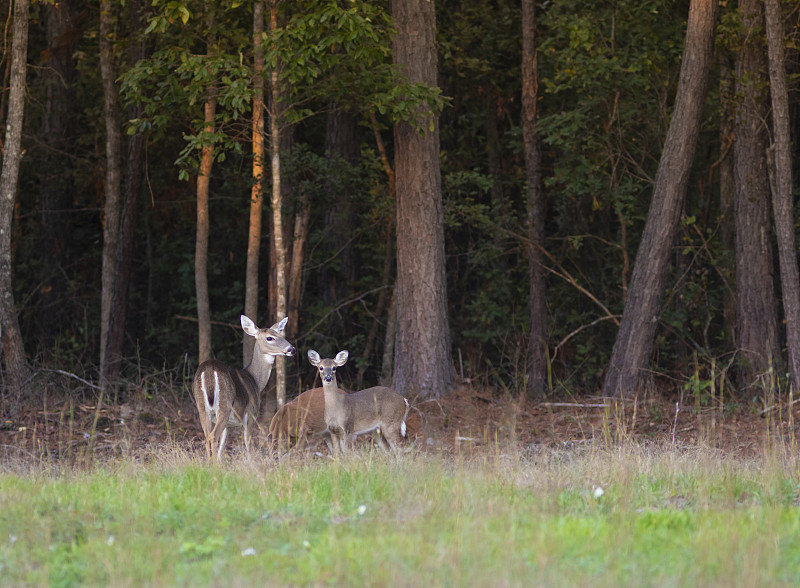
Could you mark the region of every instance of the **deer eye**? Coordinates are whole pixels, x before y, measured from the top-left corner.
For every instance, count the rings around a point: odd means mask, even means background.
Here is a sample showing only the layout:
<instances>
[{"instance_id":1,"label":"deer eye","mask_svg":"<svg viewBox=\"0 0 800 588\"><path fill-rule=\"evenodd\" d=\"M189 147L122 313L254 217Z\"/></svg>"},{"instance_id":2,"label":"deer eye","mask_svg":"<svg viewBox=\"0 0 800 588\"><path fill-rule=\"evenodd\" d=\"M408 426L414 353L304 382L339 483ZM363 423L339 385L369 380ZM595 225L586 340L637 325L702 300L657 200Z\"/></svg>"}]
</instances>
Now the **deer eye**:
<instances>
[{"instance_id":1,"label":"deer eye","mask_svg":"<svg viewBox=\"0 0 800 588\"><path fill-rule=\"evenodd\" d=\"M273 337L271 336L269 336L265 339L268 341L273 341Z\"/></svg>"},{"instance_id":2,"label":"deer eye","mask_svg":"<svg viewBox=\"0 0 800 588\"><path fill-rule=\"evenodd\" d=\"M333 367L332 370L332 372L335 372L336 371L336 367Z\"/></svg>"}]
</instances>

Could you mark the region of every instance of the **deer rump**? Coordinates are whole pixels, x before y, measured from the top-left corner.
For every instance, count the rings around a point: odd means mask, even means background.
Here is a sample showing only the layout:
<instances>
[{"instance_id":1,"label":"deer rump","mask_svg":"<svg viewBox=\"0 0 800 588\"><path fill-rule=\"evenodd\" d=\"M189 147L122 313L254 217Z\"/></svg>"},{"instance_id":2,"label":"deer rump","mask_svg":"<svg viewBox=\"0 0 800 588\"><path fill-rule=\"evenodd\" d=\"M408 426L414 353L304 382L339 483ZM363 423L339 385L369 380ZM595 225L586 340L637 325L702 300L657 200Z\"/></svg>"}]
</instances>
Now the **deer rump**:
<instances>
[{"instance_id":1,"label":"deer rump","mask_svg":"<svg viewBox=\"0 0 800 588\"><path fill-rule=\"evenodd\" d=\"M201 365L195 377L195 389L202 398L206 412L212 425L215 425L224 409L220 402L223 386L229 386L233 383L231 395L233 399L227 421L228 426L243 427L246 410L250 401L248 390L255 389L256 384L252 375L245 371L231 368L219 360L208 360ZM258 415L250 414L249 419L257 420ZM196 398L199 407L200 399Z\"/></svg>"}]
</instances>

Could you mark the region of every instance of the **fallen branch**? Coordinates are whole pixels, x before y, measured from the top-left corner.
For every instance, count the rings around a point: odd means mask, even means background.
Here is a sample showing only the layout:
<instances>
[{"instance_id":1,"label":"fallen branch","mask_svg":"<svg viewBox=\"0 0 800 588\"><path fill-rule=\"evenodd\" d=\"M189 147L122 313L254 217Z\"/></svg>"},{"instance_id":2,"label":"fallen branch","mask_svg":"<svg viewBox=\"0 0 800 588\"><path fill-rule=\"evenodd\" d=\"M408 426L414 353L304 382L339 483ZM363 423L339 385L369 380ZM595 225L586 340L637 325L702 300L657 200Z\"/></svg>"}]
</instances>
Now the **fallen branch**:
<instances>
[{"instance_id":1,"label":"fallen branch","mask_svg":"<svg viewBox=\"0 0 800 588\"><path fill-rule=\"evenodd\" d=\"M544 403L540 403L539 406L556 407L566 407L589 408L605 408L608 404L587 404L575 403L553 402L546 402Z\"/></svg>"}]
</instances>

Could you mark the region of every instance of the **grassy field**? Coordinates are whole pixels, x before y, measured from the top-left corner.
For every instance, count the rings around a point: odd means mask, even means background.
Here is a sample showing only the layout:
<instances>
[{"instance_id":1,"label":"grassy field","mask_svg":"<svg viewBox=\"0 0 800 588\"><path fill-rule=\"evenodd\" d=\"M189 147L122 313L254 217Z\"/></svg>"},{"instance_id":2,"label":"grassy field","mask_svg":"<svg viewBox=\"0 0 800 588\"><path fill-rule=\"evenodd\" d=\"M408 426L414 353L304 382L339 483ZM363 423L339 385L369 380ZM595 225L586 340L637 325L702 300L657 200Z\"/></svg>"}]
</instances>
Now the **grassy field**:
<instances>
[{"instance_id":1,"label":"grassy field","mask_svg":"<svg viewBox=\"0 0 800 588\"><path fill-rule=\"evenodd\" d=\"M409 452L396 457L366 452L341 460L303 458L281 463L233 458L221 467L208 466L179 447L155 449L148 461L125 459L94 467L61 471L54 465L5 462L0 477L0 586L277 586L281 585L420 586L791 586L800 585L800 482L797 459L777 450L754 459L733 459L710 449L650 446L628 443L616 448L585 447L515 451L493 448L480 453L434 455Z\"/></svg>"}]
</instances>

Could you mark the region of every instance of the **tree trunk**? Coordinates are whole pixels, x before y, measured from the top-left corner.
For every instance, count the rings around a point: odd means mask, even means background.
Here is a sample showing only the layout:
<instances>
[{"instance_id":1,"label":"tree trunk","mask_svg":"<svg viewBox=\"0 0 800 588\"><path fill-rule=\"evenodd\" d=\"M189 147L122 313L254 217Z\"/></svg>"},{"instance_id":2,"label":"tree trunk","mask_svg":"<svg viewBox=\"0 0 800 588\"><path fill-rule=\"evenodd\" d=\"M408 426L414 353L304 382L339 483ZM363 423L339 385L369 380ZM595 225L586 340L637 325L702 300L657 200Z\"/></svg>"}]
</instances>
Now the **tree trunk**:
<instances>
[{"instance_id":1,"label":"tree trunk","mask_svg":"<svg viewBox=\"0 0 800 588\"><path fill-rule=\"evenodd\" d=\"M210 181L214 158L214 144L210 143L202 146L200 163L196 183L197 214L195 265L195 279L198 321L198 364L212 357L210 299L208 287L208 244L210 228L210 219L208 202ZM215 121L217 101L217 88L213 86L207 90L206 101L204 105L204 133L213 133L215 129ZM211 55L216 49L216 37L211 33L214 22L213 2L205 1L205 19L208 36L206 42L207 55Z\"/></svg>"},{"instance_id":2,"label":"tree trunk","mask_svg":"<svg viewBox=\"0 0 800 588\"><path fill-rule=\"evenodd\" d=\"M109 326L108 347L106 354L106 381L113 382L119 378L124 345L128 294L133 262L133 252L138 213L138 202L142 184L144 161L144 136L138 133L129 137L127 144L127 155L125 160L124 183L124 201L121 217ZM142 25L142 6L140 0L131 0L129 4L132 40L129 48L128 61L131 66L145 57L146 51ZM131 106L127 113L127 119L141 118L143 112L142 106Z\"/></svg>"},{"instance_id":3,"label":"tree trunk","mask_svg":"<svg viewBox=\"0 0 800 588\"><path fill-rule=\"evenodd\" d=\"M358 371L357 384L359 388L363 387L364 377L378 334L379 325L383 316L386 311L386 307L394 290L392 283L394 276L394 249L395 233L394 210L387 220L385 228L385 247L382 276L382 288L378 296L374 311L374 319L366 339L361 364ZM374 113L370 113L370 119L378 150L387 178L387 186L391 202L396 202L395 175L390 163L377 121ZM391 377L383 377L391 371L385 372L381 369L381 378L391 382ZM392 326L392 342L394 335L394 330ZM386 333L390 328L387 322ZM384 367L387 362L383 362Z\"/></svg>"},{"instance_id":4,"label":"tree trunk","mask_svg":"<svg viewBox=\"0 0 800 588\"><path fill-rule=\"evenodd\" d=\"M102 278L100 335L100 363L101 385L105 387L108 383L105 377L107 373L107 354L111 307L115 279L116 259L120 227L121 209L121 135L114 61L114 45L112 41L114 30L113 3L109 0L100 0L100 31L99 35L100 65L104 99L103 104L104 124L106 133L105 152L106 159L104 224L101 274Z\"/></svg>"},{"instance_id":5,"label":"tree trunk","mask_svg":"<svg viewBox=\"0 0 800 588\"><path fill-rule=\"evenodd\" d=\"M727 341L732 348L736 347L735 333L736 329L736 297L732 287L735 240L734 189L733 151L732 146L734 134L735 102L734 89L733 62L732 57L726 49L720 49L720 107L721 111L720 130L720 149L719 180L720 202L720 238L722 249L726 254L726 262L724 266L731 278L729 285L725 287L723 295L723 319Z\"/></svg>"},{"instance_id":6,"label":"tree trunk","mask_svg":"<svg viewBox=\"0 0 800 588\"><path fill-rule=\"evenodd\" d=\"M280 135L279 128L280 106L280 93L278 71L274 68L271 74L271 101L270 124L271 153L272 189L273 238L275 250L276 284L276 320L280 320L287 315L286 289L286 252L283 237L280 155ZM276 357L276 397L278 410L284 405L286 396L285 383L286 379L284 358ZM272 30L277 30L277 1L273 0L270 9L270 21Z\"/></svg>"},{"instance_id":7,"label":"tree trunk","mask_svg":"<svg viewBox=\"0 0 800 588\"><path fill-rule=\"evenodd\" d=\"M544 244L545 201L541 179L541 155L537 130L538 66L536 47L536 31L535 0L522 0L522 35L523 39L522 62L522 120L527 188L527 227L530 242L527 249L530 275L529 294L530 329L528 357L529 361L528 371L527 394L533 398L541 398L546 394L548 385L546 305L546 286L541 249Z\"/></svg>"},{"instance_id":8,"label":"tree trunk","mask_svg":"<svg viewBox=\"0 0 800 588\"><path fill-rule=\"evenodd\" d=\"M777 304L773 283L773 264L771 247L769 213L769 184L766 159L767 141L765 122L767 118L765 62L765 54L762 35L763 15L761 0L740 0L739 5L743 18L743 36L736 60L736 94L739 100L735 122L734 163L735 198L735 253L737 308L737 329L736 338L740 354L739 375L739 386L743 389L753 385L758 377L780 367L780 348L777 326Z\"/></svg>"},{"instance_id":9,"label":"tree trunk","mask_svg":"<svg viewBox=\"0 0 800 588\"><path fill-rule=\"evenodd\" d=\"M324 219L326 238L323 244L331 257L336 253L337 263L323 265L320 269L319 276L320 293L324 306L337 307L351 295L357 272L357 252L352 239L355 221L351 193L346 187L337 192L336 182L331 181L328 187L330 198L324 212ZM326 155L343 173L348 174L347 165L356 166L360 155L360 135L357 118L330 100L326 124ZM326 329L327 335L334 340L345 340L353 336L355 331L350 308L345 306L331 316Z\"/></svg>"},{"instance_id":10,"label":"tree trunk","mask_svg":"<svg viewBox=\"0 0 800 588\"><path fill-rule=\"evenodd\" d=\"M66 290L65 267L68 262L68 252L72 198L74 187L74 162L63 154L69 152L73 137L75 111L73 85L75 81L75 63L73 57L81 32L74 21L71 0L42 5L47 43L47 50L41 53L45 58L41 74L45 96L44 111L38 139L45 147L37 157L40 162L41 255L42 261L40 296L36 318L37 339L40 347L48 349L65 322L63 313Z\"/></svg>"},{"instance_id":11,"label":"tree trunk","mask_svg":"<svg viewBox=\"0 0 800 588\"><path fill-rule=\"evenodd\" d=\"M393 359L396 334L397 318L396 313L397 307L396 286L392 291L388 308L387 324L384 341L384 347L379 384L383 386L390 386L393 380Z\"/></svg>"},{"instance_id":12,"label":"tree trunk","mask_svg":"<svg viewBox=\"0 0 800 588\"><path fill-rule=\"evenodd\" d=\"M208 256L209 225L210 223L208 201L210 177L214 155L214 149L212 145L207 145L202 148L200 165L196 182L197 202L197 217L195 267L195 278L197 302L199 347L198 356L198 364L211 358L212 349L211 342L211 317L207 270ZM213 89L204 106L204 130L210 133L214 131L215 125L216 99Z\"/></svg>"},{"instance_id":13,"label":"tree trunk","mask_svg":"<svg viewBox=\"0 0 800 588\"><path fill-rule=\"evenodd\" d=\"M262 74L264 62L263 34L264 30L264 0L256 0L253 9L253 38L254 48L253 81L254 93L253 102L252 139L253 147L252 182L246 268L244 312L247 316L257 320L258 312L259 268L260 244L262 229L263 185L264 141L264 94L265 82ZM248 366L252 357L254 341L253 337L243 337L243 352L244 366Z\"/></svg>"},{"instance_id":14,"label":"tree trunk","mask_svg":"<svg viewBox=\"0 0 800 588\"><path fill-rule=\"evenodd\" d=\"M652 201L635 262L627 299L603 388L604 396L632 396L637 394L650 357L666 281L670 252L675 240L701 122L708 76L714 51L714 33L718 0L692 0L690 4L685 44L674 110L656 175Z\"/></svg>"},{"instance_id":15,"label":"tree trunk","mask_svg":"<svg viewBox=\"0 0 800 588\"><path fill-rule=\"evenodd\" d=\"M793 222L792 169L790 135L790 120L784 49L784 29L780 0L764 0L769 62L770 91L772 102L772 115L774 146L775 191L772 198L778 246L784 313L786 320L786 332L791 390L800 391L800 280L798 272Z\"/></svg>"},{"instance_id":16,"label":"tree trunk","mask_svg":"<svg viewBox=\"0 0 800 588\"><path fill-rule=\"evenodd\" d=\"M4 154L0 176L0 335L2 339L6 376L6 389L18 400L29 374L13 295L11 241L14 207L16 197L22 153L21 142L25 100L28 32L29 0L15 0L10 63L10 83L5 131Z\"/></svg>"},{"instance_id":17,"label":"tree trunk","mask_svg":"<svg viewBox=\"0 0 800 588\"><path fill-rule=\"evenodd\" d=\"M446 291L443 213L442 208L438 118L430 112L421 133L408 122L399 122L394 126L397 205L397 323L393 383L396 392L408 397L437 398L449 392L453 385L455 371L451 355ZM438 72L435 35L436 29L434 2L430 0L392 0L392 13L397 29L393 49L393 60L398 69L411 82L436 86Z\"/></svg>"},{"instance_id":18,"label":"tree trunk","mask_svg":"<svg viewBox=\"0 0 800 588\"><path fill-rule=\"evenodd\" d=\"M295 215L290 270L288 282L288 298L287 302L289 323L294 325L293 333L296 333L299 327L299 311L302 297L303 269L311 207L306 194L301 187L298 204L298 209Z\"/></svg>"}]
</instances>

